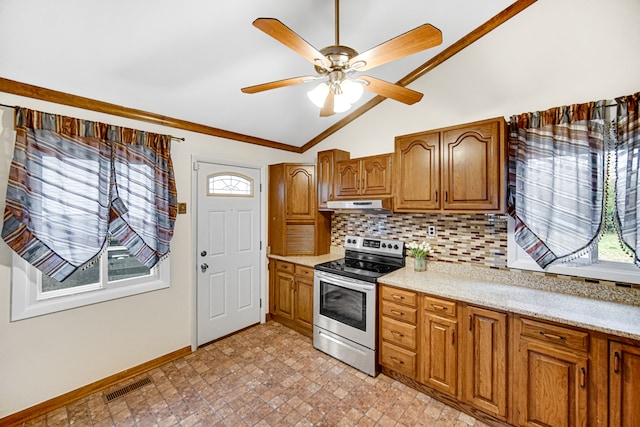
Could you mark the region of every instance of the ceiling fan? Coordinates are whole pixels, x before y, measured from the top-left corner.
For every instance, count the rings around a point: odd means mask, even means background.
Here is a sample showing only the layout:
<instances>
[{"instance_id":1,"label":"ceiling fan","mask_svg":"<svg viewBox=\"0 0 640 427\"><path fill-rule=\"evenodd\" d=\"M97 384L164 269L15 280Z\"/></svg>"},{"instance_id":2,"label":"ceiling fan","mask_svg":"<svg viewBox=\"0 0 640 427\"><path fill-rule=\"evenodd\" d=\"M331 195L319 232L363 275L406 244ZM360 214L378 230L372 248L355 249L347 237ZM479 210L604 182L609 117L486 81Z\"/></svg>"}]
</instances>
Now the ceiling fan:
<instances>
[{"instance_id":1,"label":"ceiling fan","mask_svg":"<svg viewBox=\"0 0 640 427\"><path fill-rule=\"evenodd\" d=\"M368 76L356 74L438 45L442 43L442 32L429 24L424 24L360 54L353 49L339 44L339 0L335 0L335 44L324 48L319 51L278 20L274 18L259 18L252 22L254 26L291 49L313 64L318 75L301 76L242 88L242 92L251 94L273 89L319 80L324 82L308 93L309 98L320 108L320 116L325 117L348 110L359 98L364 90L411 105L421 100L423 94L401 86Z\"/></svg>"}]
</instances>

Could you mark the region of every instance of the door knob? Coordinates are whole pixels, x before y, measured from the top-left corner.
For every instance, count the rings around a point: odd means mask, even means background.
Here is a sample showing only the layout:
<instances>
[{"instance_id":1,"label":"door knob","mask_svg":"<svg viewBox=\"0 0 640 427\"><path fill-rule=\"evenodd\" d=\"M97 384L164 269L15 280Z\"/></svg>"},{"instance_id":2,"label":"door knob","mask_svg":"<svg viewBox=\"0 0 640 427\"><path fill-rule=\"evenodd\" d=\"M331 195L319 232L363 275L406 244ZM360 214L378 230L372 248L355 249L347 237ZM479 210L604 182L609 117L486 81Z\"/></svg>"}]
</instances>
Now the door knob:
<instances>
[{"instance_id":1,"label":"door knob","mask_svg":"<svg viewBox=\"0 0 640 427\"><path fill-rule=\"evenodd\" d=\"M209 268L208 264L204 263L199 267L201 268L201 272L204 273L205 273L208 268Z\"/></svg>"},{"instance_id":2,"label":"door knob","mask_svg":"<svg viewBox=\"0 0 640 427\"><path fill-rule=\"evenodd\" d=\"M207 255L207 252L204 250L199 254L203 257Z\"/></svg>"}]
</instances>

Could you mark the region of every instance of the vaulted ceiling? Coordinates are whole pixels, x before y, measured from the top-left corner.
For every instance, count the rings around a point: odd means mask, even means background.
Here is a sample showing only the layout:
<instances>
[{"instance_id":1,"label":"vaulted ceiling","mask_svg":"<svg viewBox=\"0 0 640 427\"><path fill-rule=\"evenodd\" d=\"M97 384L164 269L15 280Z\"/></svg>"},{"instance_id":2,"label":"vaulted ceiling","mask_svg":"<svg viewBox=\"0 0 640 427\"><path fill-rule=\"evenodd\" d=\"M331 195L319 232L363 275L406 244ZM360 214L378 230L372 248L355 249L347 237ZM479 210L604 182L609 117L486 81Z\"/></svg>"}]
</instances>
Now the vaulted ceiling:
<instances>
[{"instance_id":1,"label":"vaulted ceiling","mask_svg":"<svg viewBox=\"0 0 640 427\"><path fill-rule=\"evenodd\" d=\"M317 49L335 44L334 0L245 0L239 1L171 0L112 0L105 2L78 0L0 0L0 90L150 121L242 141L295 151L303 151L381 102L391 102L367 92L349 112L319 118L319 110L307 98L306 93L318 84L313 82L251 94L241 93L242 87L293 77L315 74L313 65L251 24L257 17L273 17L279 20ZM429 23L441 30L443 41L441 45L372 69L367 74L380 79L410 87L412 81L535 1L489 0L341 0L340 5L340 43L361 53L422 24Z\"/></svg>"}]
</instances>

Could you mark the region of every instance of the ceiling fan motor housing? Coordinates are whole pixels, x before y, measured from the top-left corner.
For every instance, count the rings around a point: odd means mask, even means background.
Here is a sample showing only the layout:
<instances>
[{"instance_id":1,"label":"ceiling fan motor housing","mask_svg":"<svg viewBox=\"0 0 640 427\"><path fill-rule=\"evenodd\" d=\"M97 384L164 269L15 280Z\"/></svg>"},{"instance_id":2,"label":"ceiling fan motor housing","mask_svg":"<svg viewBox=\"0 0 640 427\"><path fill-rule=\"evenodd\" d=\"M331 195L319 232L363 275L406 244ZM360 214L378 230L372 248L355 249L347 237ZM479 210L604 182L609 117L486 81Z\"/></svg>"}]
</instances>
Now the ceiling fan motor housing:
<instances>
[{"instance_id":1,"label":"ceiling fan motor housing","mask_svg":"<svg viewBox=\"0 0 640 427\"><path fill-rule=\"evenodd\" d=\"M322 75L328 74L337 69L342 70L348 68L349 62L352 58L358 55L358 52L347 46L335 45L333 46L329 46L322 49L320 51L331 63L323 67L319 65L315 65L316 72Z\"/></svg>"}]
</instances>

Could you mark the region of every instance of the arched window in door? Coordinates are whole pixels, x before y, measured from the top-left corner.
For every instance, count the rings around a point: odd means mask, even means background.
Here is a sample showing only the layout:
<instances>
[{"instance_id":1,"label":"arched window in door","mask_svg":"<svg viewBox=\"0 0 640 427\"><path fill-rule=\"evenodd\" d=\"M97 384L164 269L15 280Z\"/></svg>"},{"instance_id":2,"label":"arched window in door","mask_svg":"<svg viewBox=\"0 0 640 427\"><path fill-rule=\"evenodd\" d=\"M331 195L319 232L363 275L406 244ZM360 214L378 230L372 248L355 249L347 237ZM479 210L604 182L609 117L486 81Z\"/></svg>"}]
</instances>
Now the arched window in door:
<instances>
[{"instance_id":1,"label":"arched window in door","mask_svg":"<svg viewBox=\"0 0 640 427\"><path fill-rule=\"evenodd\" d=\"M244 175L235 173L226 172L222 172L207 176L207 196L229 196L252 197L254 193L254 183L252 179Z\"/></svg>"}]
</instances>

